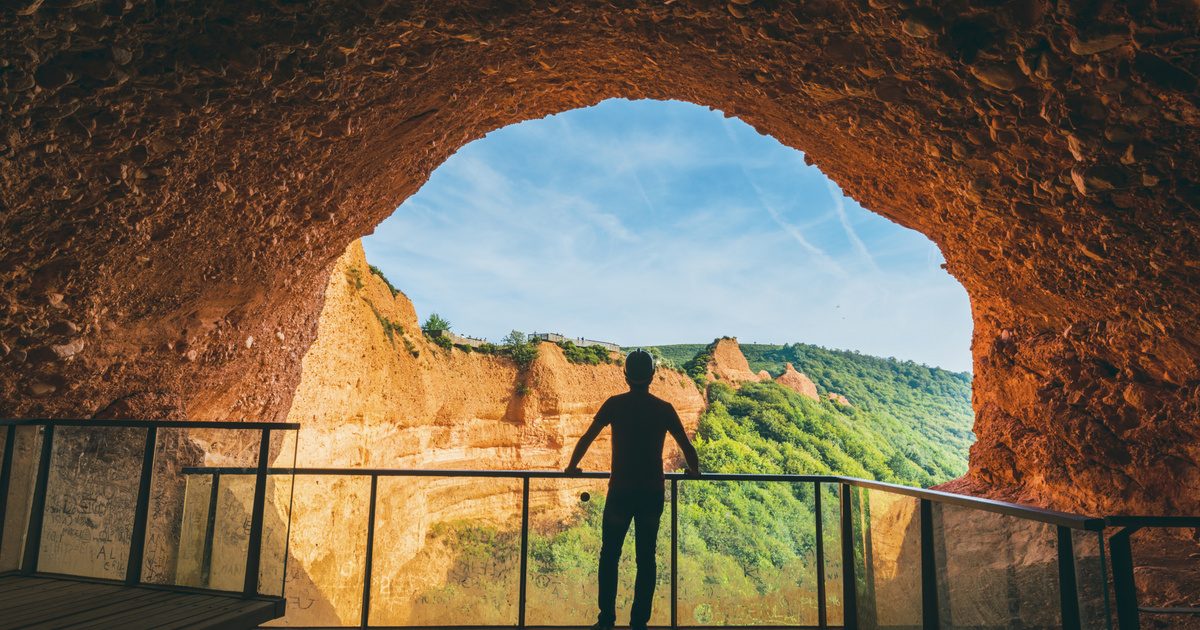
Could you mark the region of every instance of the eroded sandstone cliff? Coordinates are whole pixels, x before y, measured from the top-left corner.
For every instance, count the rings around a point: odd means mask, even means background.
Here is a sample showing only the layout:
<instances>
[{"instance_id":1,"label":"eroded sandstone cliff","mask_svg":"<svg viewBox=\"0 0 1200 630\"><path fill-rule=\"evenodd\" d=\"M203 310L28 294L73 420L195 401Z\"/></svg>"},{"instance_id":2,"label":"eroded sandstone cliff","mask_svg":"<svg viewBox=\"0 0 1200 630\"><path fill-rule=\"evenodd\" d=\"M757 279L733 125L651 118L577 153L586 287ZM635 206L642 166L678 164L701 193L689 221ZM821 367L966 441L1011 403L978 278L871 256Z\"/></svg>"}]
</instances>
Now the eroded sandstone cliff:
<instances>
[{"instance_id":1,"label":"eroded sandstone cliff","mask_svg":"<svg viewBox=\"0 0 1200 630\"><path fill-rule=\"evenodd\" d=\"M422 335L415 310L402 292L394 296L382 280L370 273L361 245L355 242L335 265L330 277L316 340L305 356L301 378L287 419L302 423L297 461L299 466L335 466L560 469L603 400L626 389L621 367L616 364L586 365L569 363L558 346L542 342L537 360L524 372L506 357L442 348ZM675 405L688 430L694 430L705 401L689 379L676 372L660 369L651 391ZM584 468L608 469L608 440L602 435L584 462Z\"/></svg>"},{"instance_id":2,"label":"eroded sandstone cliff","mask_svg":"<svg viewBox=\"0 0 1200 630\"><path fill-rule=\"evenodd\" d=\"M788 362L785 367L785 371L774 381L813 400L820 400L816 385L808 376L803 373L796 371L792 363Z\"/></svg>"},{"instance_id":3,"label":"eroded sandstone cliff","mask_svg":"<svg viewBox=\"0 0 1200 630\"><path fill-rule=\"evenodd\" d=\"M401 293L393 294L384 281L370 272L361 245L355 242L335 264L329 279L316 339L305 356L301 377L288 418L303 424L298 437L297 465L304 467L491 469L561 469L604 398L628 389L618 364L584 365L570 363L556 344L541 343L537 360L525 371L506 357L442 348L422 335L412 303ZM468 520L511 528L519 509L520 481L461 478L386 478L380 481L381 500L376 511L380 534L374 554L382 591L374 598L394 622L405 622L417 593L449 583L450 557L429 536L437 524ZM365 477L300 478L296 482L287 592L292 603L287 620L291 626L357 622L354 606L362 594L344 579L362 570L369 491ZM690 434L694 432L705 401L693 383L677 371L659 370L651 391L674 404ZM580 488L593 488L594 482L533 483L530 499L541 519L569 513L578 504ZM593 445L583 463L584 469L608 470L611 439L607 430ZM676 466L678 451L669 440L668 466Z\"/></svg>"}]
</instances>

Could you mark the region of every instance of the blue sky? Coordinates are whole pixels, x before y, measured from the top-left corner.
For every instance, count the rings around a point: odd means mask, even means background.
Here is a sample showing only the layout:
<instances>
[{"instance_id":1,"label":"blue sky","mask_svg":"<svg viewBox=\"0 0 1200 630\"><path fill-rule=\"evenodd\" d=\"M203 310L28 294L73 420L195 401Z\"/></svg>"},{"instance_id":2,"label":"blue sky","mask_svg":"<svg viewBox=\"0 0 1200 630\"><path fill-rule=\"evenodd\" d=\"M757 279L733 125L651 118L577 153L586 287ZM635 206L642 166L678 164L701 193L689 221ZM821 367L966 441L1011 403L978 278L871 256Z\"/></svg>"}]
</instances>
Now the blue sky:
<instances>
[{"instance_id":1,"label":"blue sky","mask_svg":"<svg viewBox=\"0 0 1200 630\"><path fill-rule=\"evenodd\" d=\"M631 345L708 342L724 334L745 342L780 343L797 341L906 359L956 370L970 370L970 308L963 287L938 266L944 261L936 246L922 235L863 209L794 150L717 111L682 102L609 100L594 106L502 128L462 148L434 172L427 183L363 240L368 258L411 298L421 319L437 311L461 333L498 340L511 330L556 332Z\"/></svg>"}]
</instances>

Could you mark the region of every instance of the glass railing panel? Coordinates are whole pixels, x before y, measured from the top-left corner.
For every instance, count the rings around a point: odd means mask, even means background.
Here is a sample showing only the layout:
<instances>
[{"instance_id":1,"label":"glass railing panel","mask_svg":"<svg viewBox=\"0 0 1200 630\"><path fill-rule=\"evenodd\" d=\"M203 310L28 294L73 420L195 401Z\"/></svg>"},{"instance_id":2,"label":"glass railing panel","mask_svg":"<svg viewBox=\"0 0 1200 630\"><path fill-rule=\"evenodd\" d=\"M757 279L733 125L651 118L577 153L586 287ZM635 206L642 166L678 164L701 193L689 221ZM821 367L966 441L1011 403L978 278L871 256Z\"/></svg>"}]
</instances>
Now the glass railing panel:
<instances>
[{"instance_id":1,"label":"glass railing panel","mask_svg":"<svg viewBox=\"0 0 1200 630\"><path fill-rule=\"evenodd\" d=\"M1107 560L1104 550L1103 533L1081 530L1071 530L1073 548L1076 567L1076 577L1079 600L1081 627L1099 630L1111 630L1112 624L1110 599L1108 595L1108 571Z\"/></svg>"},{"instance_id":2,"label":"glass railing panel","mask_svg":"<svg viewBox=\"0 0 1200 630\"><path fill-rule=\"evenodd\" d=\"M939 620L942 627L950 630L984 628L1058 628L1061 624L1061 605L1059 591L1056 526L1044 523L970 508L934 503L933 533L935 545L939 602Z\"/></svg>"},{"instance_id":3,"label":"glass railing panel","mask_svg":"<svg viewBox=\"0 0 1200 630\"><path fill-rule=\"evenodd\" d=\"M194 586L206 586L199 576L203 553L202 547L212 491L212 476L200 474L185 474L184 469L188 467L202 467L206 463L202 446L189 440L187 430L159 428L157 432L147 523L147 534L141 579L146 583Z\"/></svg>"},{"instance_id":4,"label":"glass railing panel","mask_svg":"<svg viewBox=\"0 0 1200 630\"><path fill-rule=\"evenodd\" d=\"M843 625L843 571L842 567L840 485L836 483L819 483L822 506L822 530L825 576L827 624L833 626Z\"/></svg>"},{"instance_id":5,"label":"glass railing panel","mask_svg":"<svg viewBox=\"0 0 1200 630\"><path fill-rule=\"evenodd\" d=\"M460 477L380 477L378 484L369 622L376 626L483 625L514 625L518 620L517 604L520 575L521 483L520 479Z\"/></svg>"},{"instance_id":6,"label":"glass railing panel","mask_svg":"<svg viewBox=\"0 0 1200 630\"><path fill-rule=\"evenodd\" d=\"M142 580L149 583L205 588L239 592L243 590L261 430L239 429L232 422L229 429L195 428L158 428L149 504Z\"/></svg>"},{"instance_id":7,"label":"glass railing panel","mask_svg":"<svg viewBox=\"0 0 1200 630\"><path fill-rule=\"evenodd\" d=\"M8 492L4 511L3 535L0 539L0 571L8 571L20 568L23 555L37 470L40 457L43 427L25 425L11 427L13 437ZM10 427L3 427L2 433L7 437Z\"/></svg>"},{"instance_id":8,"label":"glass railing panel","mask_svg":"<svg viewBox=\"0 0 1200 630\"><path fill-rule=\"evenodd\" d=\"M806 483L709 481L681 481L679 527L679 618L682 625L815 625L817 621L817 573L815 554L814 484Z\"/></svg>"},{"instance_id":9,"label":"glass railing panel","mask_svg":"<svg viewBox=\"0 0 1200 630\"><path fill-rule=\"evenodd\" d=\"M857 609L860 627L869 630L877 628L916 628L922 625L920 537L920 502L916 498L880 490L854 488L852 504L855 540Z\"/></svg>"},{"instance_id":10,"label":"glass railing panel","mask_svg":"<svg viewBox=\"0 0 1200 630\"><path fill-rule=\"evenodd\" d=\"M361 619L368 525L370 486L370 476L299 475L295 478L292 527L288 548L286 589L287 605L285 618L266 624L273 626L324 627L357 626ZM375 606L384 606L387 602L377 602Z\"/></svg>"},{"instance_id":11,"label":"glass railing panel","mask_svg":"<svg viewBox=\"0 0 1200 630\"><path fill-rule=\"evenodd\" d=\"M598 572L602 519L608 493L606 480L557 479L531 479L527 620L529 625L588 625L596 621L598 612ZM670 530L669 497L665 496L657 538L655 588L650 625L664 625L670 622ZM616 612L618 624L627 624L630 617L636 568L633 532L635 528L631 522L619 562Z\"/></svg>"},{"instance_id":12,"label":"glass railing panel","mask_svg":"<svg viewBox=\"0 0 1200 630\"><path fill-rule=\"evenodd\" d=\"M268 465L273 472L267 478L264 506L263 533L259 569L258 593L266 595L280 596L284 593L285 571L287 561L289 530L292 521L291 517L294 481L293 475L296 453L296 431L271 430L268 453Z\"/></svg>"},{"instance_id":13,"label":"glass railing panel","mask_svg":"<svg viewBox=\"0 0 1200 630\"><path fill-rule=\"evenodd\" d=\"M39 572L119 580L125 579L147 429L143 428L115 427L55 426L54 431L38 562Z\"/></svg>"}]
</instances>

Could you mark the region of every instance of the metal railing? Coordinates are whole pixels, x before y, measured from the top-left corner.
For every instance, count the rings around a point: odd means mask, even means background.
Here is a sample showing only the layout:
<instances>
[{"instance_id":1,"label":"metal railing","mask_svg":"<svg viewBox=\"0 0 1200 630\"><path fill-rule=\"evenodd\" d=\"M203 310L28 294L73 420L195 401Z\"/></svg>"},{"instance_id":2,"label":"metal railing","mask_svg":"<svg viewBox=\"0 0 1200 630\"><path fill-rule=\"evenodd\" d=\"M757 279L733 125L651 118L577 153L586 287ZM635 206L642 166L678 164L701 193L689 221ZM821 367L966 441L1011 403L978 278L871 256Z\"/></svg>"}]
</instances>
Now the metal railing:
<instances>
[{"instance_id":1,"label":"metal railing","mask_svg":"<svg viewBox=\"0 0 1200 630\"><path fill-rule=\"evenodd\" d=\"M1104 519L968 496L847 477L818 475L706 474L697 477L668 472L670 516L670 627L681 627L679 612L679 488L684 484L725 481L800 484L813 484L813 506L816 526L815 563L817 590L817 625L788 627L848 628L873 627L876 621L862 618L860 580L855 578L856 564L862 567L862 549L855 546L865 532L857 531L858 508L853 492L874 491L909 497L919 502L920 576L920 627L938 629L940 608L938 570L945 560L936 556L933 512L948 507L967 508L1042 525L1056 533L1054 544L1057 557L1058 616L1064 629L1079 630L1086 627L1081 620L1080 597L1072 532L1092 532L1098 537L1107 525ZM608 472L567 473L544 471L357 469L331 468L300 468L283 470L268 470L266 474L294 474L298 477L313 476L368 477L370 486L359 628L375 627L371 623L373 564L376 542L376 507L380 477L512 479L521 481L520 548L516 622L508 627L525 627L528 592L530 516L530 481L536 479L607 479ZM836 485L840 533L842 625L832 625L828 622L825 565L826 556L821 485ZM219 477L252 473L249 469L233 467L201 467L185 469L184 473ZM1108 617L1107 593L1102 604Z\"/></svg>"},{"instance_id":2,"label":"metal railing","mask_svg":"<svg viewBox=\"0 0 1200 630\"><path fill-rule=\"evenodd\" d=\"M680 628L679 547L680 486L708 482L741 482L813 484L812 503L815 527L816 625L796 627L855 628L872 625L876 620L862 617L877 614L863 597L859 568L872 569L862 547L870 523L864 524L865 494L873 491L910 498L917 502L919 566L920 627L933 629L943 625L947 584L943 578L947 558L935 539L953 532L935 530L948 508L965 508L1053 528L1058 617L1061 627L1073 630L1096 626L1083 623L1077 553L1073 543L1076 533L1088 531L1108 543L1099 545L1104 624L1109 627L1115 610L1118 630L1138 630L1139 612L1194 614L1194 609L1139 608L1134 580L1131 535L1145 528L1200 528L1200 517L1123 516L1096 518L992 500L847 477L817 475L706 474L698 477L667 473L670 495L670 625ZM254 481L249 514L244 576L238 594L248 598L262 595L259 566L263 553L264 518L269 477L277 475L367 477L370 485L359 627L371 627L371 600L374 569L376 514L380 478L403 477L510 479L521 482L518 617L509 627L525 627L528 592L531 479L583 480L608 478L608 472L569 474L553 471L425 470L269 467L271 433L298 430L297 424L102 420L0 420L0 435L4 436L0 481L0 551L15 546L19 573L45 575L39 569L52 468L59 434L68 428L144 430L132 509L132 524L121 583L213 592L209 589L147 582L143 575L156 450L161 450L160 431L206 429L258 432L259 438L254 466L189 466L177 471L184 476L209 476L212 481L203 545L205 560L210 563L218 534L212 520L222 476L252 476ZM825 510L822 487L836 486L837 528L840 536L842 625L830 622L826 604L830 597L826 573ZM23 443L31 453L20 462L30 492L14 501L12 495L18 436L33 431L36 439ZM1115 596L1110 603L1105 545L1111 550L1111 590ZM19 545L5 545L13 535L19 536ZM14 520L14 508L28 511ZM24 526L20 532L4 531L15 526Z\"/></svg>"},{"instance_id":3,"label":"metal railing","mask_svg":"<svg viewBox=\"0 0 1200 630\"><path fill-rule=\"evenodd\" d=\"M1134 571L1135 566L1131 541L1132 535L1143 529L1152 528L1175 529L1200 529L1200 517L1113 516L1105 519L1106 526L1117 530L1109 536L1109 542L1117 616L1119 630L1139 630L1141 613L1172 615L1200 615L1200 608L1177 607L1173 608L1143 607L1139 604Z\"/></svg>"},{"instance_id":4,"label":"metal railing","mask_svg":"<svg viewBox=\"0 0 1200 630\"><path fill-rule=\"evenodd\" d=\"M3 454L0 460L0 544L7 540L6 535L23 537L16 549L17 558L7 558L18 574L57 577L78 577L94 581L196 592L237 593L246 598L281 595L264 593L259 580L263 543L270 443L272 434L299 430L296 423L237 423L227 422L61 419L0 419L0 434L4 438ZM255 478L251 503L249 531L244 561L245 573L240 590L206 588L148 581L142 579L150 514L151 492L161 431L206 430L256 432L258 437L256 464L246 470ZM118 538L128 537L128 551L123 559L124 573L121 577L76 574L68 569L50 572L41 571L48 506L47 498L52 472L73 471L92 466L97 478L120 480L133 471L100 460L104 447L93 447L91 453L85 450L73 461L56 461L56 444L93 441L97 434L92 430L139 430L144 430L144 440L140 444L118 444L128 451L140 448L140 464L136 468L136 491L132 505L132 525L128 532L120 531ZM31 487L26 494L15 500L10 492L14 474L32 472ZM20 440L30 450L19 464L33 467L32 471L13 470ZM91 488L61 487L64 493L88 492ZM11 519L13 509L28 510L23 518ZM17 532L5 531L6 525L24 526ZM80 435L63 435L69 428L79 431ZM67 556L66 560L82 563L84 559ZM284 469L275 469L271 474L285 474ZM58 511L66 511L65 507L53 506Z\"/></svg>"}]
</instances>

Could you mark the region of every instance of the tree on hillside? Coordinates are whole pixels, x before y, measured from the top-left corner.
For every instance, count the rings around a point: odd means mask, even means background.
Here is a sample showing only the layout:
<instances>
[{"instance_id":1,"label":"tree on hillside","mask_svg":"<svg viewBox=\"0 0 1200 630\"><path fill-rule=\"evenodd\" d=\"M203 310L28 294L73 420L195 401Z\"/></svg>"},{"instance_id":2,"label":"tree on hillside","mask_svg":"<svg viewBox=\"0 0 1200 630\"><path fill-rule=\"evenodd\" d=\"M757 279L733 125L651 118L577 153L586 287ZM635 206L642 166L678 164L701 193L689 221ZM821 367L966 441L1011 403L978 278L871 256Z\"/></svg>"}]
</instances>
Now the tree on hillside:
<instances>
[{"instance_id":1,"label":"tree on hillside","mask_svg":"<svg viewBox=\"0 0 1200 630\"><path fill-rule=\"evenodd\" d=\"M443 331L447 331L451 330L451 323L436 313L431 313L427 320L422 326L422 331L427 335L433 336Z\"/></svg>"},{"instance_id":2,"label":"tree on hillside","mask_svg":"<svg viewBox=\"0 0 1200 630\"><path fill-rule=\"evenodd\" d=\"M536 341L530 338L521 331L513 330L502 341L510 356L517 365L522 368L526 368L531 365L538 355L538 350Z\"/></svg>"}]
</instances>

